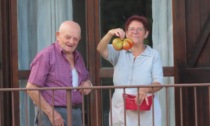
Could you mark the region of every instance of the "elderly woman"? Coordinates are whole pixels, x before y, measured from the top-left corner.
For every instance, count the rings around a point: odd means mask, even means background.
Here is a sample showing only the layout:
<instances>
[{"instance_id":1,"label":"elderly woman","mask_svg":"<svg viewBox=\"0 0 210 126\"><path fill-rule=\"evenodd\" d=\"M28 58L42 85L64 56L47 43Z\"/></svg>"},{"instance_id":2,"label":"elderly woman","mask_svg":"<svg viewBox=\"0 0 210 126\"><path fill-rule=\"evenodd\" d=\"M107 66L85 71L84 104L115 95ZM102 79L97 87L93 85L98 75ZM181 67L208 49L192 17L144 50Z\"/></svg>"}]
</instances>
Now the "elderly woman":
<instances>
[{"instance_id":1,"label":"elderly woman","mask_svg":"<svg viewBox=\"0 0 210 126\"><path fill-rule=\"evenodd\" d=\"M148 19L142 16L134 15L127 19L125 26L125 32L123 29L119 28L109 30L106 35L102 38L97 47L98 52L107 60L113 64L114 68L113 82L115 86L134 85L138 86L139 85L161 85L163 77L162 65L159 53L153 49L149 46L144 44L144 39L147 38L150 29ZM161 110L156 91L157 92L162 88L157 86L153 88L150 87L146 88L128 88L125 90L127 94L131 94L136 95L136 102L140 104L145 100L146 100L148 104L148 95L155 94L154 99L154 126L161 126ZM125 122L124 121L124 110L125 110L124 106L123 89L115 89L112 99L112 115L109 122L112 123L112 126L124 126ZM126 110L126 126L137 126L139 121L141 126L153 126L153 109L146 111L140 111L140 115L138 115L139 110ZM122 39L129 38L133 40L133 45L131 49L118 51L110 44L110 40L114 37L118 37Z\"/></svg>"}]
</instances>

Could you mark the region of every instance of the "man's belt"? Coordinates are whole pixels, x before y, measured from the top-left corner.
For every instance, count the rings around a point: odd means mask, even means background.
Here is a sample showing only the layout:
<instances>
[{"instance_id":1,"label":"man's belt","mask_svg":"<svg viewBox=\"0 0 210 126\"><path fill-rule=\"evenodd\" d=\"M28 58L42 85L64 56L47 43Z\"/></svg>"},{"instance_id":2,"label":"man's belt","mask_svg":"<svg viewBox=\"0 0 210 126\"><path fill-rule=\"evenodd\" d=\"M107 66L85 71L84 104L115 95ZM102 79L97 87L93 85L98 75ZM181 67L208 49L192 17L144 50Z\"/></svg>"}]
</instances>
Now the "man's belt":
<instances>
[{"instance_id":1,"label":"man's belt","mask_svg":"<svg viewBox=\"0 0 210 126\"><path fill-rule=\"evenodd\" d=\"M74 104L73 106L72 104L72 109L76 109L80 108L81 110L82 104ZM54 107L61 108L67 108L67 106L56 106Z\"/></svg>"}]
</instances>

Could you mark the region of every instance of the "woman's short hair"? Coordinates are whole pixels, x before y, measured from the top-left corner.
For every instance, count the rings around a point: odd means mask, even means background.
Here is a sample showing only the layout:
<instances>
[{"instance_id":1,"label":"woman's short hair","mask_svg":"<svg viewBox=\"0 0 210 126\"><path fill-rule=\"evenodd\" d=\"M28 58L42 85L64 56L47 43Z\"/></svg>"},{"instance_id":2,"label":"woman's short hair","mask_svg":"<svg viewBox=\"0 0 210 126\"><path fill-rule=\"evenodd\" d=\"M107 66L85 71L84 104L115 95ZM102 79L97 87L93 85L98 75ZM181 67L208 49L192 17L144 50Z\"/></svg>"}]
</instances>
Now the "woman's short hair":
<instances>
[{"instance_id":1,"label":"woman's short hair","mask_svg":"<svg viewBox=\"0 0 210 126\"><path fill-rule=\"evenodd\" d=\"M129 24L133 21L135 20L141 22L143 25L146 31L150 31L150 26L149 22L147 18L143 16L134 15L130 17L126 20L125 25L125 31L129 30L128 29Z\"/></svg>"}]
</instances>

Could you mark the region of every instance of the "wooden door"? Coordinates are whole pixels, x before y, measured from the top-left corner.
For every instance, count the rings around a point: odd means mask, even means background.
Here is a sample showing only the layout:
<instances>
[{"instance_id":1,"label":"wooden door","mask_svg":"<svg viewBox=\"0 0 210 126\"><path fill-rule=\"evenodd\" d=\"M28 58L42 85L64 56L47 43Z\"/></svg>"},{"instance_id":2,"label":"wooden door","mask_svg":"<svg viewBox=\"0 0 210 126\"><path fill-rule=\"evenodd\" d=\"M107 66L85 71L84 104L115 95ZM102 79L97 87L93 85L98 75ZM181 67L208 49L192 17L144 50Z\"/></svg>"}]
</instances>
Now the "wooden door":
<instances>
[{"instance_id":1,"label":"wooden door","mask_svg":"<svg viewBox=\"0 0 210 126\"><path fill-rule=\"evenodd\" d=\"M210 4L209 0L173 0L173 18L174 40L174 56L175 78L175 83L209 83L210 81L210 20ZM195 93L193 88L183 88L182 93L182 103L183 115L180 119L180 108L181 110L180 103L180 91L177 89L175 93L176 107L175 105L176 115L176 125L179 126L183 125L184 126L209 126L210 122L209 117L210 117L209 98L210 91L208 87L201 87L196 89ZM196 121L196 112L198 118ZM194 103L198 103L196 107ZM183 120L183 124L181 124L181 120ZM197 101L194 100L197 99Z\"/></svg>"},{"instance_id":2,"label":"wooden door","mask_svg":"<svg viewBox=\"0 0 210 126\"><path fill-rule=\"evenodd\" d=\"M1 82L0 84L0 88L5 88L18 87L18 73L17 46L17 18L16 16L17 8L16 0L1 0L0 3L0 32L1 36L0 40L1 50L0 48L1 54L0 75ZM18 103L19 97L17 91L13 94L12 94L8 92L2 92L0 95L1 95L0 118L0 125L3 126L14 126L19 125L19 119L14 117L19 117L19 107ZM13 108L12 105L16 105ZM12 99L13 97L13 101L12 103ZM14 116L11 115L13 114Z\"/></svg>"}]
</instances>

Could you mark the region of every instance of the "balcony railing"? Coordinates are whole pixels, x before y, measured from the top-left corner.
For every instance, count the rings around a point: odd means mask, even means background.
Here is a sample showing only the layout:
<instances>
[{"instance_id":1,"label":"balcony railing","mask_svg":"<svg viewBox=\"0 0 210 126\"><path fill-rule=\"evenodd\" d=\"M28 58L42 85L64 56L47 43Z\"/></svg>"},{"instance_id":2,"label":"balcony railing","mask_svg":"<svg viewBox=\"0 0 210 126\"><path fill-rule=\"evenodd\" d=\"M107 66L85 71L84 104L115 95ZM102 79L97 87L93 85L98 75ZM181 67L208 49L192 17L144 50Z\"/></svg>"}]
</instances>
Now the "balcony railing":
<instances>
[{"instance_id":1,"label":"balcony railing","mask_svg":"<svg viewBox=\"0 0 210 126\"><path fill-rule=\"evenodd\" d=\"M194 104L194 108L195 116L193 121L194 121L195 126L198 126L198 110L197 89L202 87L206 87L210 92L210 83L201 83L197 84L170 84L158 86L151 86L146 85L138 86L94 86L87 89L91 89L91 93L88 95L83 95L82 100L82 107L81 105L82 114L83 126L89 126L90 124L90 117L87 117L89 111L90 105L94 105L96 107L95 110L90 112L97 112L95 113L91 113L96 115L95 118L94 121L95 121L97 126L99 126L99 120L105 120L103 119L99 119L99 117L105 118L102 116L97 115L98 114L102 112L97 108L102 108L98 103L102 101L104 96L101 92L106 91L109 95L105 96L109 101L109 112L111 117L113 116L112 113L112 107L111 109L112 100L111 102L113 91L117 89L122 89L124 93L126 89L131 88L136 88L136 89L148 87L153 88L158 87L162 87L161 91L162 90L165 90L165 96L163 97L159 97L159 99L165 99L165 104L166 108L163 108L166 110L162 110L163 114L164 116L165 114L165 120L167 121L163 122L165 126L170 126L169 122L171 113L170 112L168 108L169 106L169 90L176 90L176 92L179 92L179 105L180 110L175 110L180 112L179 113L180 121L181 126L183 126L183 111L183 89L189 88L193 90L193 94L194 94L193 98ZM30 109L29 110L28 100L30 99L27 93L27 91L39 90L39 91L46 90L52 90L53 92L57 90L65 90L66 92L67 102L67 106L66 106L68 113L67 118L67 122L68 126L69 126L73 125L71 123L72 119L71 112L72 107L71 100L71 91L81 89L86 89L88 88L76 87L78 88L64 87L55 88L35 88L31 89L21 88L1 88L0 91L1 94L5 92L10 92L11 94L12 100L14 100L15 92L23 93L25 95L21 95L18 97L25 97L23 101L19 101L22 102L19 104L25 105L24 109L20 115L21 123L26 126L31 126L29 119L30 111L35 111ZM95 99L90 101L89 103L89 108L87 104L87 101L85 101L86 97L90 97ZM153 122L153 126L154 124L154 104L152 104ZM126 122L126 111L124 111L124 122ZM142 110L136 110L139 114ZM13 123L15 118L13 114L13 121L12 119ZM13 109L14 108L15 104L12 104ZM137 124L140 125L140 119ZM108 121L112 122L112 118ZM41 100L39 104L42 104ZM123 125L126 126L126 123ZM39 95L39 99L40 101L40 97ZM100 94L102 95L97 95ZM53 102L53 97L52 100Z\"/></svg>"}]
</instances>

